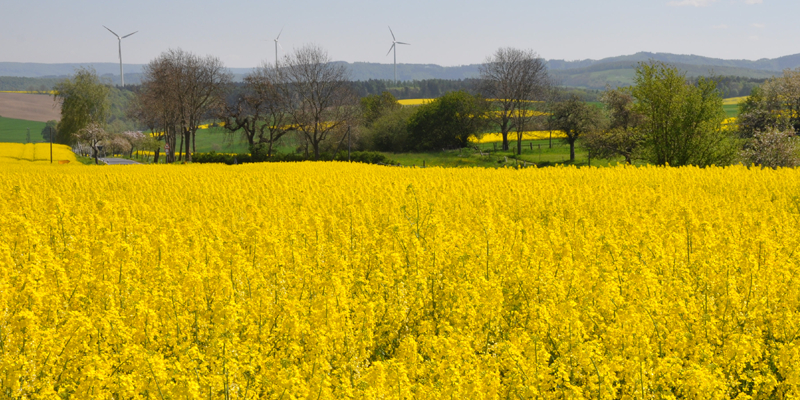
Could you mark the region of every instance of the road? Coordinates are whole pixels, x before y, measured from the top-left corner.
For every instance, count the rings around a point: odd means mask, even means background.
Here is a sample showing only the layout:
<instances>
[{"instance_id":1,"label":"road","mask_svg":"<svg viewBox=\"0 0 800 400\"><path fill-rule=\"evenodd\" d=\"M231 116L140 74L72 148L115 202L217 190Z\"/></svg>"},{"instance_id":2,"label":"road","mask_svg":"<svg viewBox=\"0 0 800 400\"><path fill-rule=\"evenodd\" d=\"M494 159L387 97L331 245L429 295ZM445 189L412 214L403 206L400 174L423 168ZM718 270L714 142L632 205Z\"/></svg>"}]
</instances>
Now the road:
<instances>
[{"instance_id":1,"label":"road","mask_svg":"<svg viewBox=\"0 0 800 400\"><path fill-rule=\"evenodd\" d=\"M103 162L107 165L136 165L141 163L131 160L119 158L100 158L99 160Z\"/></svg>"}]
</instances>

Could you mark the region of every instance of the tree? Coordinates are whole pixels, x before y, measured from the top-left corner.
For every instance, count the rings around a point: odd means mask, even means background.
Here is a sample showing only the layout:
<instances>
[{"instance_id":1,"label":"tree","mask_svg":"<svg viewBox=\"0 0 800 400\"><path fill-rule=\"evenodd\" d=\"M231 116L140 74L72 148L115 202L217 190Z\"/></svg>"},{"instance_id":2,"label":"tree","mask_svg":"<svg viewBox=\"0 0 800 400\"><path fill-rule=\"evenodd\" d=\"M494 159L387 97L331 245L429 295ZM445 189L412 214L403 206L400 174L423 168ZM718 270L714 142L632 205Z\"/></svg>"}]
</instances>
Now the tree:
<instances>
[{"instance_id":1,"label":"tree","mask_svg":"<svg viewBox=\"0 0 800 400\"><path fill-rule=\"evenodd\" d=\"M488 121L486 115L489 110L488 104L482 97L472 95L463 91L448 93L436 99L430 103L419 106L408 122L409 139L416 150L436 150L444 148L460 148L468 146L470 136L480 136Z\"/></svg>"},{"instance_id":2,"label":"tree","mask_svg":"<svg viewBox=\"0 0 800 400\"><path fill-rule=\"evenodd\" d=\"M134 101L132 113L144 124L162 129L165 147L169 147L167 154L167 162L175 162L175 151L185 151L187 161L191 161L191 154L195 147L196 132L204 119L210 117L211 110L217 107L219 102L223 100L223 88L233 79L218 58L211 56L203 58L179 49L171 49L161 54L144 68L141 88ZM181 140L179 145L177 139Z\"/></svg>"},{"instance_id":3,"label":"tree","mask_svg":"<svg viewBox=\"0 0 800 400\"><path fill-rule=\"evenodd\" d=\"M631 163L643 140L639 126L643 121L643 116L633 110L634 101L632 96L625 90L607 88L601 99L604 104L607 117L607 123L605 127L587 133L584 139L584 146L588 149L590 157L607 159L620 156L625 158L627 165Z\"/></svg>"},{"instance_id":4,"label":"tree","mask_svg":"<svg viewBox=\"0 0 800 400\"><path fill-rule=\"evenodd\" d=\"M49 120L51 121L47 121L45 127L42 129L41 134L42 137L45 142L50 142L51 140L55 143L58 121L54 120Z\"/></svg>"},{"instance_id":5,"label":"tree","mask_svg":"<svg viewBox=\"0 0 800 400\"><path fill-rule=\"evenodd\" d=\"M740 104L740 113L737 120L740 136L751 139L757 132L763 132L769 130L782 130L791 129L797 133L800 129L800 68L794 70L788 69L784 71L782 76L769 79L760 86L753 89L747 99Z\"/></svg>"},{"instance_id":6,"label":"tree","mask_svg":"<svg viewBox=\"0 0 800 400\"><path fill-rule=\"evenodd\" d=\"M402 107L393 94L387 91L384 91L380 94L375 94L362 97L360 100L362 111L363 122L366 127L370 127L375 121L384 115L392 112Z\"/></svg>"},{"instance_id":7,"label":"tree","mask_svg":"<svg viewBox=\"0 0 800 400\"><path fill-rule=\"evenodd\" d=\"M601 116L598 108L583 101L576 95L571 95L566 100L553 103L550 107L549 125L551 129L561 131L565 134L564 141L570 145L570 161L575 162L575 142L582 136L599 128L601 121Z\"/></svg>"},{"instance_id":8,"label":"tree","mask_svg":"<svg viewBox=\"0 0 800 400\"><path fill-rule=\"evenodd\" d=\"M229 95L227 101L222 102L218 115L227 130L231 132L241 132L242 137L248 142L252 154L259 154L264 153L265 157L270 157L273 152L273 146L287 133L292 129L290 122L291 113L287 107L291 103L281 98L282 92L280 88L286 85L284 74L274 68L271 63L266 63L244 77L244 86Z\"/></svg>"},{"instance_id":9,"label":"tree","mask_svg":"<svg viewBox=\"0 0 800 400\"><path fill-rule=\"evenodd\" d=\"M499 126L503 141L502 150L509 150L508 135L514 128L517 133L518 154L521 153L521 143L522 135L528 125L537 114L530 112L534 101L542 100L551 85L546 66L546 62L533 51L510 48L500 48L480 66L480 90L482 95L491 102L493 112L488 114L493 122Z\"/></svg>"},{"instance_id":10,"label":"tree","mask_svg":"<svg viewBox=\"0 0 800 400\"><path fill-rule=\"evenodd\" d=\"M348 126L353 124L359 113L357 97L349 82L347 69L343 64L333 64L326 51L314 45L306 45L285 56L284 60L278 71L282 76L281 81L286 83L279 87L281 100L286 102L286 107L290 116L290 122L295 130L303 137L313 150L315 159L319 158L321 146L331 135L345 136Z\"/></svg>"},{"instance_id":11,"label":"tree","mask_svg":"<svg viewBox=\"0 0 800 400\"><path fill-rule=\"evenodd\" d=\"M417 111L412 107L402 107L385 113L374 121L368 128L368 132L366 136L369 141L365 146L379 151L396 152L401 152L409 150L413 147L409 139L409 130L408 126L410 118Z\"/></svg>"},{"instance_id":12,"label":"tree","mask_svg":"<svg viewBox=\"0 0 800 400\"><path fill-rule=\"evenodd\" d=\"M106 122L109 110L108 96L109 86L101 82L93 68L77 68L74 75L56 84L54 88L54 99L61 103L61 118L57 128L56 143L71 144L75 142L76 136L90 124L96 124L102 127Z\"/></svg>"},{"instance_id":13,"label":"tree","mask_svg":"<svg viewBox=\"0 0 800 400\"><path fill-rule=\"evenodd\" d=\"M770 168L785 167L795 167L800 166L800 144L796 135L791 129L782 131L775 129L768 129L770 130L756 132L754 136L742 152L741 154L745 161L752 164Z\"/></svg>"},{"instance_id":14,"label":"tree","mask_svg":"<svg viewBox=\"0 0 800 400\"><path fill-rule=\"evenodd\" d=\"M109 137L107 133L99 123L95 122L91 122L79 131L75 136L78 141L88 144L92 150L92 156L94 159L96 164L99 164L98 160L99 146L101 143Z\"/></svg>"},{"instance_id":15,"label":"tree","mask_svg":"<svg viewBox=\"0 0 800 400\"><path fill-rule=\"evenodd\" d=\"M678 69L660 62L652 62L638 64L631 94L637 102L632 110L644 116L644 121L640 127L643 138L643 157L651 163L659 165L698 165L702 166L727 164L733 161L737 153L737 147L730 132L722 129L725 113L722 107L722 99L713 80L700 78L696 85L690 84Z\"/></svg>"}]
</instances>

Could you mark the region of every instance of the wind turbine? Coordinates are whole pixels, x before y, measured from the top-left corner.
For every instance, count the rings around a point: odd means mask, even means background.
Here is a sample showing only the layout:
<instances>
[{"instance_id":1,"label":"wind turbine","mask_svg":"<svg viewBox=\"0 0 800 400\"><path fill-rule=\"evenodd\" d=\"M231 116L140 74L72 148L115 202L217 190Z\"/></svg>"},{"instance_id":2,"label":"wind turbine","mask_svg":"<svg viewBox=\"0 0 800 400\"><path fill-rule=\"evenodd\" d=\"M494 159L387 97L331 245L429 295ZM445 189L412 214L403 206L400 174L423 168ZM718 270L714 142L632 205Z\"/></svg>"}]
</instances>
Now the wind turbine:
<instances>
[{"instance_id":1,"label":"wind turbine","mask_svg":"<svg viewBox=\"0 0 800 400\"><path fill-rule=\"evenodd\" d=\"M389 52L387 52L387 55L394 50L394 80L396 84L397 82L396 59L396 45L398 44L407 45L411 45L408 43L396 41L395 34L394 36L393 32L389 26L389 28L390 32L393 38L393 43L389 50Z\"/></svg>"},{"instance_id":2,"label":"wind turbine","mask_svg":"<svg viewBox=\"0 0 800 400\"><path fill-rule=\"evenodd\" d=\"M282 50L282 46L279 43L279 38L282 33L283 27L282 27L281 31L280 31L278 36L274 39L275 45L275 57L276 71L278 68L278 47L280 46Z\"/></svg>"},{"instance_id":3,"label":"wind turbine","mask_svg":"<svg viewBox=\"0 0 800 400\"><path fill-rule=\"evenodd\" d=\"M127 35L121 37L107 27L103 25L107 30L113 34L118 38L119 48L120 70L121 80L121 84L124 88L124 82L123 65L121 49L121 40L130 36L138 32L139 31L136 31Z\"/></svg>"}]
</instances>

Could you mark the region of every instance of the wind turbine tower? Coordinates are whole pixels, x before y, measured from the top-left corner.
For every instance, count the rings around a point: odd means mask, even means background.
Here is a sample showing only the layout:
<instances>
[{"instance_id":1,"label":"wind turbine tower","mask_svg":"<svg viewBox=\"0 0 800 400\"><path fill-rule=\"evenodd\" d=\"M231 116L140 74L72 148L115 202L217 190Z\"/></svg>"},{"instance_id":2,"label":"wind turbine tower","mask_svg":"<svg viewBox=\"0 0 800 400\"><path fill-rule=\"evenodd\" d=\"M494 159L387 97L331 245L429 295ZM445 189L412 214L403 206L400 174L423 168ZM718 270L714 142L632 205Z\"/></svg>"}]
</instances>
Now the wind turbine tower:
<instances>
[{"instance_id":1,"label":"wind turbine tower","mask_svg":"<svg viewBox=\"0 0 800 400\"><path fill-rule=\"evenodd\" d=\"M393 38L392 45L387 53L387 57L390 52L394 51L394 77L395 85L397 82L396 59L396 45L400 44L405 45L410 45L409 43L401 42L397 41L394 34L390 27L389 28L390 32Z\"/></svg>"},{"instance_id":2,"label":"wind turbine tower","mask_svg":"<svg viewBox=\"0 0 800 400\"><path fill-rule=\"evenodd\" d=\"M275 63L276 71L278 68L278 47L283 47L279 44L279 40L280 36L282 33L283 28L282 28L278 36L274 39L275 45Z\"/></svg>"},{"instance_id":3,"label":"wind turbine tower","mask_svg":"<svg viewBox=\"0 0 800 400\"><path fill-rule=\"evenodd\" d=\"M139 31L136 31L127 35L121 37L111 30L105 26L103 25L107 30L113 34L118 38L119 50L120 67L121 83L122 87L125 87L124 83L123 64L121 48L121 40L130 36L138 32Z\"/></svg>"}]
</instances>

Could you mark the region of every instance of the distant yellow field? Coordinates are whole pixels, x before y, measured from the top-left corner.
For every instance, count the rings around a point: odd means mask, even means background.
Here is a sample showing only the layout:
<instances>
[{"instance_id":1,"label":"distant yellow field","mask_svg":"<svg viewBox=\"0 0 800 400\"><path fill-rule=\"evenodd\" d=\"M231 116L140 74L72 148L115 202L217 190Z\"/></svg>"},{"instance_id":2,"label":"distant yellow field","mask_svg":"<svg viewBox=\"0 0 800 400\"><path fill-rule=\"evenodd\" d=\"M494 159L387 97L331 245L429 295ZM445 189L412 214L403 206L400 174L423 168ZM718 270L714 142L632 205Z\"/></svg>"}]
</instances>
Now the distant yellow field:
<instances>
[{"instance_id":1,"label":"distant yellow field","mask_svg":"<svg viewBox=\"0 0 800 400\"><path fill-rule=\"evenodd\" d=\"M480 140L474 137L471 138L471 142L476 143L485 143L498 142L502 141L502 133L487 133L482 136ZM523 133L523 140L538 140L550 138L551 131L528 131ZM552 131L552 138L561 138L565 137L564 133L560 131ZM515 140L517 137L515 132L510 132L508 136L510 141Z\"/></svg>"},{"instance_id":2,"label":"distant yellow field","mask_svg":"<svg viewBox=\"0 0 800 400\"><path fill-rule=\"evenodd\" d=\"M723 105L736 105L740 103L745 100L748 96L743 96L741 97L737 97L724 99L723 101Z\"/></svg>"},{"instance_id":3,"label":"distant yellow field","mask_svg":"<svg viewBox=\"0 0 800 400\"><path fill-rule=\"evenodd\" d=\"M402 105L419 105L426 104L431 102L436 99L424 99L420 98L422 99L406 99L398 100L398 103Z\"/></svg>"},{"instance_id":4,"label":"distant yellow field","mask_svg":"<svg viewBox=\"0 0 800 400\"><path fill-rule=\"evenodd\" d=\"M28 144L14 143L0 143L0 163L33 163L50 164L50 145L47 143ZM59 144L53 144L53 161L67 161L73 163L77 161L75 155L68 146Z\"/></svg>"}]
</instances>

